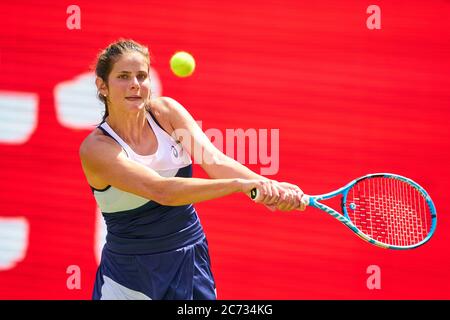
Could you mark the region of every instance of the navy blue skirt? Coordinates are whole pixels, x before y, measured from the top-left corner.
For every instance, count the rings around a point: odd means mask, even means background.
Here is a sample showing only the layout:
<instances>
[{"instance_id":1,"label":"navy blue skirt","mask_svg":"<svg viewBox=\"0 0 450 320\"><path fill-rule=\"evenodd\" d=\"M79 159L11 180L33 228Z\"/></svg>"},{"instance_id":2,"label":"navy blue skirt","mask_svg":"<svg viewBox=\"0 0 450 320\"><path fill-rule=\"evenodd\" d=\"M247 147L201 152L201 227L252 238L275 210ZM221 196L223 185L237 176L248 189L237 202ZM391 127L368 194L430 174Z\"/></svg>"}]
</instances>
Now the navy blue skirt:
<instances>
[{"instance_id":1,"label":"navy blue skirt","mask_svg":"<svg viewBox=\"0 0 450 320\"><path fill-rule=\"evenodd\" d=\"M165 299L176 300L190 300L194 299L205 300L216 300L216 288L210 265L210 259L206 237L202 239L194 244L170 251L160 253L143 255L131 255L114 253L105 246L102 252L101 262L97 272L92 299L97 300L139 300L146 299L161 300Z\"/></svg>"}]
</instances>

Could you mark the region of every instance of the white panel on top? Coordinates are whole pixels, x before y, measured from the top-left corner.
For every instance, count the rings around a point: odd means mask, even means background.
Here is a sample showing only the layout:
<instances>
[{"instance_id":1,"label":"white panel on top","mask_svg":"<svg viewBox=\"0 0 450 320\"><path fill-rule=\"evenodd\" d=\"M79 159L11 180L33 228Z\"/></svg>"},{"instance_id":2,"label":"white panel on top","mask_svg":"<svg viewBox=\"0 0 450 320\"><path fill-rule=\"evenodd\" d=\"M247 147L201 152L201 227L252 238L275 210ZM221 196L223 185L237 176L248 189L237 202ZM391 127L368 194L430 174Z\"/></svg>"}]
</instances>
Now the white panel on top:
<instances>
[{"instance_id":1,"label":"white panel on top","mask_svg":"<svg viewBox=\"0 0 450 320\"><path fill-rule=\"evenodd\" d=\"M60 124L68 128L81 129L91 129L100 122L104 113L104 105L97 97L97 89L95 83L95 73L88 72L80 75L70 80L58 84L54 89L55 103L57 118ZM156 71L151 68L150 73L152 97L157 97L161 95L161 85L159 77Z\"/></svg>"},{"instance_id":2,"label":"white panel on top","mask_svg":"<svg viewBox=\"0 0 450 320\"><path fill-rule=\"evenodd\" d=\"M0 91L0 143L17 144L22 144L27 142L37 127L38 115L38 103L39 99L37 94L7 91Z\"/></svg>"},{"instance_id":3,"label":"white panel on top","mask_svg":"<svg viewBox=\"0 0 450 320\"><path fill-rule=\"evenodd\" d=\"M29 224L26 218L22 217L0 217L0 271L2 271L14 268L16 264L25 258L29 240Z\"/></svg>"}]
</instances>

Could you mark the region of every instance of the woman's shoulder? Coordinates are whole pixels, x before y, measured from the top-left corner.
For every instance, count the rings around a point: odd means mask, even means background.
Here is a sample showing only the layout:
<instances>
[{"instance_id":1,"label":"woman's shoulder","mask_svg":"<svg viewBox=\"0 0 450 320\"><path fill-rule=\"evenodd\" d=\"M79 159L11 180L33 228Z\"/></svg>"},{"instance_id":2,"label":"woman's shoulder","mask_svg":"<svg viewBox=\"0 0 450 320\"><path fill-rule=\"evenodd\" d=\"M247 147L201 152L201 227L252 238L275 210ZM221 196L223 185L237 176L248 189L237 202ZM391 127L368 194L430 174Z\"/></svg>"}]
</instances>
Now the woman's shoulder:
<instances>
[{"instance_id":1,"label":"woman's shoulder","mask_svg":"<svg viewBox=\"0 0 450 320\"><path fill-rule=\"evenodd\" d=\"M87 157L94 153L101 153L107 149L113 148L119 150L121 149L119 145L113 141L113 139L107 136L106 136L100 129L96 128L86 136L83 140L80 145L79 150L80 157Z\"/></svg>"},{"instance_id":2,"label":"woman's shoulder","mask_svg":"<svg viewBox=\"0 0 450 320\"><path fill-rule=\"evenodd\" d=\"M182 104L176 100L170 97L159 97L152 100L151 103L151 109L154 114L157 118L159 120L165 121L172 124L172 126L180 120L189 119L191 118L190 114L186 108Z\"/></svg>"},{"instance_id":3,"label":"woman's shoulder","mask_svg":"<svg viewBox=\"0 0 450 320\"><path fill-rule=\"evenodd\" d=\"M164 97L159 97L151 100L150 107L151 112L167 132L171 132L175 129L173 119L178 113L179 108L182 107L175 99L168 97L162 96Z\"/></svg>"},{"instance_id":4,"label":"woman's shoulder","mask_svg":"<svg viewBox=\"0 0 450 320\"><path fill-rule=\"evenodd\" d=\"M171 113L178 103L175 99L169 97L163 96L161 97L155 98L151 100L150 107L152 112L157 116L167 116Z\"/></svg>"}]
</instances>

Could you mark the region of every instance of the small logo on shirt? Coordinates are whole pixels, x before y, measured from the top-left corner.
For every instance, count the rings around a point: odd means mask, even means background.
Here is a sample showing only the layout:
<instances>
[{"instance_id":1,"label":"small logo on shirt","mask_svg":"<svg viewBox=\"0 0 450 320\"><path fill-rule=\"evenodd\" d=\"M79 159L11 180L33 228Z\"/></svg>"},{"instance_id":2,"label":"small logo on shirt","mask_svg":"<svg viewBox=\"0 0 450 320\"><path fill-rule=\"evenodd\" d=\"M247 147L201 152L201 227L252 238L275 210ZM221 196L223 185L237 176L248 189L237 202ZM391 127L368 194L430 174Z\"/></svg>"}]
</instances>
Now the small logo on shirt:
<instances>
[{"instance_id":1,"label":"small logo on shirt","mask_svg":"<svg viewBox=\"0 0 450 320\"><path fill-rule=\"evenodd\" d=\"M180 141L176 141L176 145L172 145L171 148L171 152L170 152L172 160L174 164L183 164L186 160L184 156L183 146Z\"/></svg>"},{"instance_id":2,"label":"small logo on shirt","mask_svg":"<svg viewBox=\"0 0 450 320\"><path fill-rule=\"evenodd\" d=\"M172 145L171 147L172 153L175 158L178 158L179 154L179 153L175 146Z\"/></svg>"}]
</instances>

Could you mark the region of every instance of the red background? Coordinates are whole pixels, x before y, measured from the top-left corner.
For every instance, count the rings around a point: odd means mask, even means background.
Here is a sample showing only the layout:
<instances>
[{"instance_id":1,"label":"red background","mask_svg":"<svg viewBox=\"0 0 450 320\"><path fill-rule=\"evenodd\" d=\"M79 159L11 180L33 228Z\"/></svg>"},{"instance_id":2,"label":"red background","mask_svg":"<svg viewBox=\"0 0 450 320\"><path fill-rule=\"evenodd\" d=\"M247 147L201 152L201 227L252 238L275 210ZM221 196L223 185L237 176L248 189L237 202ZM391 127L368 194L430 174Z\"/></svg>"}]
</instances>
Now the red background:
<instances>
[{"instance_id":1,"label":"red background","mask_svg":"<svg viewBox=\"0 0 450 320\"><path fill-rule=\"evenodd\" d=\"M79 144L89 131L70 129L57 122L54 92L55 85L88 71L99 50L120 37L129 37L148 45L153 55L153 67L160 76L163 94L177 99L202 123L204 128L280 129L280 169L272 178L298 184L306 193L317 194L332 191L359 176L374 172L392 172L409 177L425 187L433 199L438 211L437 231L429 243L415 250L390 251L370 246L328 215L312 208L304 212L273 213L252 203L244 195L236 195L196 205L209 240L219 299L450 299L449 221L446 210L450 147L450 81L449 2L441 0L423 1L306 1L185 1L132 1L110 2L76 1L81 10L81 30L68 30L66 25L68 1L31 1L2 3L0 25L0 91L32 92L39 96L38 126L26 143L14 145L0 142L0 217L25 216L29 223L29 243L25 258L13 268L0 272L0 299L90 299L97 264L94 252L95 202L82 173L78 157ZM196 58L197 68L192 78L175 78L168 68L169 57L177 50L188 50ZM381 30L368 30L366 7L376 3L381 9ZM81 289L67 289L68 265L78 265L81 270ZM366 284L370 264L381 268L381 289L369 290ZM194 176L205 177L200 167L195 166ZM264 164L248 166L258 172Z\"/></svg>"}]
</instances>

